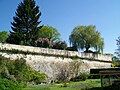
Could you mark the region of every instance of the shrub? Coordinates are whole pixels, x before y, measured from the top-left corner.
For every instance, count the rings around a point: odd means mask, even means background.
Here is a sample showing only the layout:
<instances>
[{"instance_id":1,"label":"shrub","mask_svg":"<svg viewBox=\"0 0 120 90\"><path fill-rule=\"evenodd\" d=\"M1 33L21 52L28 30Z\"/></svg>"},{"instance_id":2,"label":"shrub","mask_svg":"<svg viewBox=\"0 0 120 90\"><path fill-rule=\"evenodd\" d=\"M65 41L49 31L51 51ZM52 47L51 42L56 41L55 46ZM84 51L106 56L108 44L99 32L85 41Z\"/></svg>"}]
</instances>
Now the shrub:
<instances>
[{"instance_id":1,"label":"shrub","mask_svg":"<svg viewBox=\"0 0 120 90\"><path fill-rule=\"evenodd\" d=\"M63 87L67 87L67 83L64 83L60 86Z\"/></svg>"},{"instance_id":2,"label":"shrub","mask_svg":"<svg viewBox=\"0 0 120 90\"><path fill-rule=\"evenodd\" d=\"M40 47L46 48L50 46L50 42L48 38L39 38L39 39L35 41L35 46Z\"/></svg>"},{"instance_id":3,"label":"shrub","mask_svg":"<svg viewBox=\"0 0 120 90\"><path fill-rule=\"evenodd\" d=\"M14 82L10 80L6 79L1 79L0 77L0 90L22 90L22 89L21 85L16 82Z\"/></svg>"},{"instance_id":4,"label":"shrub","mask_svg":"<svg viewBox=\"0 0 120 90\"><path fill-rule=\"evenodd\" d=\"M26 64L26 60L22 59L23 58L13 61L15 60L6 60L4 57L0 56L0 77L3 78L11 80L19 83L20 84L21 82L24 83L25 86L27 82L32 81L38 84L39 83L43 82L45 80L46 76L45 74L37 72L38 71L32 70L32 68L28 65Z\"/></svg>"},{"instance_id":5,"label":"shrub","mask_svg":"<svg viewBox=\"0 0 120 90\"><path fill-rule=\"evenodd\" d=\"M39 84L45 80L46 79L46 75L44 73L40 73L34 70L28 65L26 64L26 60L22 59L18 60L15 60L15 69L16 73L15 71L15 77L16 77L18 81L25 81L26 82L31 81L37 84Z\"/></svg>"},{"instance_id":6,"label":"shrub","mask_svg":"<svg viewBox=\"0 0 120 90\"><path fill-rule=\"evenodd\" d=\"M65 41L59 41L57 42L53 42L52 47L54 49L58 49L63 50L67 48L67 45Z\"/></svg>"},{"instance_id":7,"label":"shrub","mask_svg":"<svg viewBox=\"0 0 120 90\"><path fill-rule=\"evenodd\" d=\"M120 67L120 60L113 60L112 63L112 67Z\"/></svg>"},{"instance_id":8,"label":"shrub","mask_svg":"<svg viewBox=\"0 0 120 90\"><path fill-rule=\"evenodd\" d=\"M70 81L80 81L78 80L82 81L85 81L89 76L89 74L84 72L82 73L80 73L78 77L70 79L72 80Z\"/></svg>"},{"instance_id":9,"label":"shrub","mask_svg":"<svg viewBox=\"0 0 120 90\"><path fill-rule=\"evenodd\" d=\"M67 47L66 50L71 51L78 51L77 47L73 46L71 47Z\"/></svg>"},{"instance_id":10,"label":"shrub","mask_svg":"<svg viewBox=\"0 0 120 90\"><path fill-rule=\"evenodd\" d=\"M84 72L82 74L81 72L78 78L83 81L85 81L89 76L89 74Z\"/></svg>"},{"instance_id":11,"label":"shrub","mask_svg":"<svg viewBox=\"0 0 120 90\"><path fill-rule=\"evenodd\" d=\"M60 41L52 42L47 38L39 38L39 39L35 41L35 46L39 47L48 48L49 47L50 48L63 50L67 48L67 45L65 41Z\"/></svg>"},{"instance_id":12,"label":"shrub","mask_svg":"<svg viewBox=\"0 0 120 90\"><path fill-rule=\"evenodd\" d=\"M25 60L21 58L22 59L15 60L14 63L15 68L14 71L15 79L16 77L17 81L21 82L22 81L26 82L29 81L30 77L29 72L30 68L29 65L26 64L26 60Z\"/></svg>"},{"instance_id":13,"label":"shrub","mask_svg":"<svg viewBox=\"0 0 120 90\"><path fill-rule=\"evenodd\" d=\"M30 72L30 79L31 77L30 81L32 81L37 84L39 84L45 81L46 77L47 77L46 74L37 72L38 71L32 70Z\"/></svg>"}]
</instances>

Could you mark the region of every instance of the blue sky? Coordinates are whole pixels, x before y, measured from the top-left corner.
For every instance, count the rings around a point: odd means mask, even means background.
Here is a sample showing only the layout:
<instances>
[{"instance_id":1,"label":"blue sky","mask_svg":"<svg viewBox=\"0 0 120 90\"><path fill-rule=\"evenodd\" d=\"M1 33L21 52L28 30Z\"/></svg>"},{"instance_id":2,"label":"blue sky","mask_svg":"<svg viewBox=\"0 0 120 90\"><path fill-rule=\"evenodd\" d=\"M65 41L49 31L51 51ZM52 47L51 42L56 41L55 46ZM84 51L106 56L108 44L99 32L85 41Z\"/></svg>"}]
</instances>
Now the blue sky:
<instances>
[{"instance_id":1,"label":"blue sky","mask_svg":"<svg viewBox=\"0 0 120 90\"><path fill-rule=\"evenodd\" d=\"M40 11L42 12L40 19L42 21L41 25L47 25L52 26L58 29L58 30L61 34L61 38L67 42L69 41L69 36L74 27L78 25L95 25L97 29L101 34L101 38L102 36L104 38L105 46L104 53L114 53L116 48L117 48L116 44L116 40L120 34L120 0L36 0L36 4L40 7ZM14 21L13 20L13 16L15 16L15 12L18 5L22 0L0 0L0 31L6 30L9 31L11 30L11 26L10 22Z\"/></svg>"}]
</instances>

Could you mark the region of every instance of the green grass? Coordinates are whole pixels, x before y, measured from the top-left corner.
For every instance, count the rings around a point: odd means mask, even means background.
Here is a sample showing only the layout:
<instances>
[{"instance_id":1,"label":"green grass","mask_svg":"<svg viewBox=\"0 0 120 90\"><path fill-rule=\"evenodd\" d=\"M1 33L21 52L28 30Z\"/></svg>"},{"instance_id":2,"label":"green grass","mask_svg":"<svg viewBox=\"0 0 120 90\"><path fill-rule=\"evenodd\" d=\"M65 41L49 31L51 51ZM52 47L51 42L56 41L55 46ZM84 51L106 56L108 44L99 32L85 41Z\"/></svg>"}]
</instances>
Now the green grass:
<instances>
[{"instance_id":1,"label":"green grass","mask_svg":"<svg viewBox=\"0 0 120 90\"><path fill-rule=\"evenodd\" d=\"M29 86L23 90L86 90L87 87L87 90L100 90L101 84L100 83L100 79L87 79L86 81L82 81L72 82L67 83L67 87L64 87L64 83L56 84L55 84L51 86L47 86L35 85L36 86L33 85Z\"/></svg>"}]
</instances>

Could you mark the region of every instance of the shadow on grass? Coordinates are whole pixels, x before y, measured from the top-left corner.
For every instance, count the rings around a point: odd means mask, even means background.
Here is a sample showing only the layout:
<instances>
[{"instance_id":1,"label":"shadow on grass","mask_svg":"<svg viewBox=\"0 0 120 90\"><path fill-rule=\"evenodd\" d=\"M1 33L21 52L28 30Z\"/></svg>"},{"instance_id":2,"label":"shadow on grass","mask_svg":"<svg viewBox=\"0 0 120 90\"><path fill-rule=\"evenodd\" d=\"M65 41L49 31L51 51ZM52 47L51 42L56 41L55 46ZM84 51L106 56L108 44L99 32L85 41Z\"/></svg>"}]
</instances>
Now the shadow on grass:
<instances>
[{"instance_id":1,"label":"shadow on grass","mask_svg":"<svg viewBox=\"0 0 120 90\"><path fill-rule=\"evenodd\" d=\"M85 89L88 90L102 90L101 87L93 87L95 88Z\"/></svg>"},{"instance_id":2,"label":"shadow on grass","mask_svg":"<svg viewBox=\"0 0 120 90\"><path fill-rule=\"evenodd\" d=\"M96 87L88 89L85 90L120 90L120 87L118 86L109 86L107 87L102 88L100 87Z\"/></svg>"}]
</instances>

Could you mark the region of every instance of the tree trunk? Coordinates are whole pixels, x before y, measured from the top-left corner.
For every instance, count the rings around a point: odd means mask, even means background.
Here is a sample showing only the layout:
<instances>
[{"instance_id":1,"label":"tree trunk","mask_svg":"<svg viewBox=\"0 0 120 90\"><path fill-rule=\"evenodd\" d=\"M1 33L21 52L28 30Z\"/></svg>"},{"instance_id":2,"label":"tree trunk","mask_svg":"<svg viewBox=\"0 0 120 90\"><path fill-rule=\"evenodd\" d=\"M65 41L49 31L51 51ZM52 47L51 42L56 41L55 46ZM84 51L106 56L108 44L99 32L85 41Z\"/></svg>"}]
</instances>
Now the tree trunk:
<instances>
[{"instance_id":1,"label":"tree trunk","mask_svg":"<svg viewBox=\"0 0 120 90\"><path fill-rule=\"evenodd\" d=\"M85 50L86 48L85 52L89 52L90 45L86 45Z\"/></svg>"}]
</instances>

